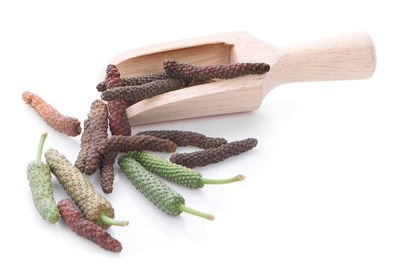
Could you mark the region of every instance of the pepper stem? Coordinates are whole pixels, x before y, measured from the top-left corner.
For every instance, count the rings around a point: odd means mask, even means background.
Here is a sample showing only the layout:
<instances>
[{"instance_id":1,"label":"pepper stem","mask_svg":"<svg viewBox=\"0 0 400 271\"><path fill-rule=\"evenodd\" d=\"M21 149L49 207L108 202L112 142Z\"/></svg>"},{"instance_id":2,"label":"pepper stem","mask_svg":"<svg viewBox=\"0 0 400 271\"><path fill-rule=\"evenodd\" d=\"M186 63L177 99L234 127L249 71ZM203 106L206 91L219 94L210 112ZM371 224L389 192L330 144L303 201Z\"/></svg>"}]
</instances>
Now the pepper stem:
<instances>
[{"instance_id":1,"label":"pepper stem","mask_svg":"<svg viewBox=\"0 0 400 271\"><path fill-rule=\"evenodd\" d=\"M129 223L129 221L121 221L115 220L109 217L103 212L102 213L101 211L99 220L104 224L118 226L127 226Z\"/></svg>"},{"instance_id":2,"label":"pepper stem","mask_svg":"<svg viewBox=\"0 0 400 271\"><path fill-rule=\"evenodd\" d=\"M180 206L180 211L184 212L197 216L213 221L216 218L213 215L204 213L193 209L186 206L182 204Z\"/></svg>"},{"instance_id":3,"label":"pepper stem","mask_svg":"<svg viewBox=\"0 0 400 271\"><path fill-rule=\"evenodd\" d=\"M208 179L202 178L203 185L204 184L225 184L240 181L244 180L245 177L242 175L238 175L232 178L226 179L215 180L213 179Z\"/></svg>"},{"instance_id":4,"label":"pepper stem","mask_svg":"<svg viewBox=\"0 0 400 271\"><path fill-rule=\"evenodd\" d=\"M42 152L43 148L44 142L47 136L47 133L45 133L41 135L39 144L36 158L37 161L41 161Z\"/></svg>"}]
</instances>

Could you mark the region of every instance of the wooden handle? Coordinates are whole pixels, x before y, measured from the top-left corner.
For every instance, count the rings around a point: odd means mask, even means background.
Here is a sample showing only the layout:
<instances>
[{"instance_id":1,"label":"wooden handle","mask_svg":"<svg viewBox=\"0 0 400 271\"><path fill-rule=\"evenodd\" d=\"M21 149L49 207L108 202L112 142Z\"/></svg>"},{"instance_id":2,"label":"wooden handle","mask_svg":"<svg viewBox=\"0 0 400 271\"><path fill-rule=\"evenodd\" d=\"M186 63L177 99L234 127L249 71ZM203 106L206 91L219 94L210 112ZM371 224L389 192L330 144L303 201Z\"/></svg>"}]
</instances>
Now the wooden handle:
<instances>
[{"instance_id":1,"label":"wooden handle","mask_svg":"<svg viewBox=\"0 0 400 271\"><path fill-rule=\"evenodd\" d=\"M283 54L275 66L275 75L280 83L310 81L337 80L360 79L372 77L375 69L376 59L374 46L369 34L362 32L355 33L298 45L282 48Z\"/></svg>"}]
</instances>

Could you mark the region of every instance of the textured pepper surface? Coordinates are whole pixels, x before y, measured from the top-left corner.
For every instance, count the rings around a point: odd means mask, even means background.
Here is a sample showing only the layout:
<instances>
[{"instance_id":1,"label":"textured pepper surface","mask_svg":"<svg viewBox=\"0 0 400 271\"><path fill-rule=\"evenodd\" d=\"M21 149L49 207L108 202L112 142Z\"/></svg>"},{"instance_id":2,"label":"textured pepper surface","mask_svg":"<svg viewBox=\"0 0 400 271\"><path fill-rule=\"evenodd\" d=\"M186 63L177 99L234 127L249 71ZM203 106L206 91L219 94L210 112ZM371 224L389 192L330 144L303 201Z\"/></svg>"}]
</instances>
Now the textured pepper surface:
<instances>
[{"instance_id":1,"label":"textured pepper surface","mask_svg":"<svg viewBox=\"0 0 400 271\"><path fill-rule=\"evenodd\" d=\"M145 84L156 80L166 79L170 77L164 72L157 72L159 73L154 73L141 76L125 78L121 78L121 85L119 86L133 86ZM96 87L99 92L105 91L106 89L106 81L102 81L104 82L99 83Z\"/></svg>"},{"instance_id":2,"label":"textured pepper surface","mask_svg":"<svg viewBox=\"0 0 400 271\"><path fill-rule=\"evenodd\" d=\"M140 135L136 135L134 136L113 136L109 138L104 140L100 143L99 152L103 155L110 152L126 152L138 150L160 151L163 152L174 152L176 149L176 144L170 140L157 138L152 136Z\"/></svg>"},{"instance_id":3,"label":"textured pepper surface","mask_svg":"<svg viewBox=\"0 0 400 271\"><path fill-rule=\"evenodd\" d=\"M80 151L77 158L75 162L75 167L77 167L82 173L85 171L86 161L88 156L90 145L91 139L91 135L90 118L89 118L84 121L84 129L81 138L81 146Z\"/></svg>"},{"instance_id":4,"label":"textured pepper surface","mask_svg":"<svg viewBox=\"0 0 400 271\"><path fill-rule=\"evenodd\" d=\"M185 82L197 82L206 81L217 78L222 79L228 79L250 74L262 74L268 72L270 68L269 64L263 63L240 63L223 65L197 66L172 60L165 60L163 64L164 69L168 75L173 78L177 78L185 80Z\"/></svg>"},{"instance_id":5,"label":"textured pepper surface","mask_svg":"<svg viewBox=\"0 0 400 271\"><path fill-rule=\"evenodd\" d=\"M51 178L51 173L49 167L44 163L40 161L33 161L28 165L27 174L32 194L34 204L37 210L44 219L49 222L54 224L58 221L59 215L59 211L55 202L53 194Z\"/></svg>"},{"instance_id":6,"label":"textured pepper surface","mask_svg":"<svg viewBox=\"0 0 400 271\"><path fill-rule=\"evenodd\" d=\"M148 131L143 131L136 134L139 135L149 135L154 136L159 138L168 139L172 141L178 145L176 146L193 146L198 147L204 149L214 148L218 147L227 143L226 139L222 138L216 138L208 137L202 134L194 132L189 131L169 130L150 130Z\"/></svg>"},{"instance_id":7,"label":"textured pepper surface","mask_svg":"<svg viewBox=\"0 0 400 271\"><path fill-rule=\"evenodd\" d=\"M257 145L257 139L252 138L248 138L248 139L237 141L232 142L213 149L209 149L196 152L188 153L180 153L174 154L170 157L170 161L174 163L182 165L186 167L191 168L205 166L211 164L220 162L230 157L240 154L249 150L253 148Z\"/></svg>"},{"instance_id":8,"label":"textured pepper surface","mask_svg":"<svg viewBox=\"0 0 400 271\"><path fill-rule=\"evenodd\" d=\"M44 142L47 136L47 133L41 135L38 150L36 156L36 160L30 162L27 168L27 175L32 195L34 205L39 213L44 219L53 224L58 221L59 211L56 205L53 194L51 178L51 173L49 167L45 163L41 162L41 159Z\"/></svg>"},{"instance_id":9,"label":"textured pepper surface","mask_svg":"<svg viewBox=\"0 0 400 271\"><path fill-rule=\"evenodd\" d=\"M92 103L89 115L90 121L90 125L91 135L90 144L86 161L85 170L85 174L90 175L94 174L96 170L100 167L102 156L98 153L99 143L104 139L108 138L107 130L108 132L108 113L107 106L100 100L96 100Z\"/></svg>"},{"instance_id":10,"label":"textured pepper surface","mask_svg":"<svg viewBox=\"0 0 400 271\"><path fill-rule=\"evenodd\" d=\"M112 101L108 102L109 118L109 122L110 128L112 135L131 135L131 129L127 115L126 110L128 106L127 102L121 99ZM122 86L122 82L117 67L114 65L108 65L107 69L106 86L108 90Z\"/></svg>"},{"instance_id":11,"label":"textured pepper surface","mask_svg":"<svg viewBox=\"0 0 400 271\"><path fill-rule=\"evenodd\" d=\"M103 191L103 192L107 194L112 193L113 189L114 179L114 164L118 154L118 152L110 152L108 153L104 154L100 165L100 175L101 187Z\"/></svg>"},{"instance_id":12,"label":"textured pepper surface","mask_svg":"<svg viewBox=\"0 0 400 271\"><path fill-rule=\"evenodd\" d=\"M200 188L204 186L204 184L202 181L202 175L198 172L184 166L172 163L162 158L152 154L141 151L137 151L131 152L128 155L132 157L144 167L148 170L175 183L176 183L192 188Z\"/></svg>"},{"instance_id":13,"label":"textured pepper surface","mask_svg":"<svg viewBox=\"0 0 400 271\"><path fill-rule=\"evenodd\" d=\"M112 135L131 135L131 128L126 111L127 106L128 106L126 101L124 100L119 99L119 100L110 101L107 105L109 113L109 122L110 130Z\"/></svg>"},{"instance_id":14,"label":"textured pepper surface","mask_svg":"<svg viewBox=\"0 0 400 271\"><path fill-rule=\"evenodd\" d=\"M163 183L160 179L153 175L149 172L136 161L128 155L123 155L118 158L118 163L121 169L128 178L138 190L161 210L167 214L172 216L176 216L181 213L180 206L184 204L185 202L184 198L178 193Z\"/></svg>"},{"instance_id":15,"label":"textured pepper surface","mask_svg":"<svg viewBox=\"0 0 400 271\"><path fill-rule=\"evenodd\" d=\"M67 199L59 201L58 205L62 217L65 222L70 229L78 235L92 241L97 244L101 247L112 252L119 252L122 250L122 246L120 242L114 238L102 228L96 224L84 218L78 209L71 200Z\"/></svg>"},{"instance_id":16,"label":"textured pepper surface","mask_svg":"<svg viewBox=\"0 0 400 271\"><path fill-rule=\"evenodd\" d=\"M60 113L53 107L49 104L46 103L43 99L36 95L27 91L23 93L22 97L26 104L33 108L46 123L51 127L57 131L61 133L65 134L69 136L78 136L81 132L81 128L79 120L75 118L71 117L65 116Z\"/></svg>"},{"instance_id":17,"label":"textured pepper surface","mask_svg":"<svg viewBox=\"0 0 400 271\"><path fill-rule=\"evenodd\" d=\"M109 202L103 196L98 193L86 177L61 154L57 151L53 149L49 149L45 154L46 162L49 166L52 173L54 174L69 196L80 209L88 220L98 224L104 228L110 227L100 222L100 213L103 212L110 218L114 218L114 210Z\"/></svg>"},{"instance_id":18,"label":"textured pepper surface","mask_svg":"<svg viewBox=\"0 0 400 271\"><path fill-rule=\"evenodd\" d=\"M127 86L117 87L104 91L101 95L102 99L108 101L120 99L124 99L131 104L134 104L142 100L156 96L164 93L182 88L185 86L185 82L183 80L170 78L172 79L166 79L153 81L142 85L136 86Z\"/></svg>"},{"instance_id":19,"label":"textured pepper surface","mask_svg":"<svg viewBox=\"0 0 400 271\"><path fill-rule=\"evenodd\" d=\"M101 163L100 170L101 186L104 193L111 193L113 189L114 177L114 164L118 154L118 152L109 152L104 155Z\"/></svg>"},{"instance_id":20,"label":"textured pepper surface","mask_svg":"<svg viewBox=\"0 0 400 271\"><path fill-rule=\"evenodd\" d=\"M112 135L118 135L131 136L131 129L126 112L127 103L123 100L116 100L114 101L110 101L107 106L109 113L109 122L110 128ZM114 165L118 152L110 152L105 154L104 154L100 167L100 172L101 186L104 193L111 193L113 189L114 175Z\"/></svg>"},{"instance_id":21,"label":"textured pepper surface","mask_svg":"<svg viewBox=\"0 0 400 271\"><path fill-rule=\"evenodd\" d=\"M106 73L106 89L109 89L120 86L122 85L119 71L115 65L114 65L111 64L107 66Z\"/></svg>"},{"instance_id":22,"label":"textured pepper surface","mask_svg":"<svg viewBox=\"0 0 400 271\"><path fill-rule=\"evenodd\" d=\"M127 101L120 99L118 100L110 101L107 105L108 110L109 114L109 124L112 135L118 135L131 136L131 129L127 115L126 110L128 106ZM114 165L118 152L109 152L104 154L103 158L100 165L100 172L101 186L104 193L111 193L113 189L114 175ZM112 89L116 87L122 86L123 81L120 77L120 73L115 65L109 65L107 68L107 74L105 88L108 89Z\"/></svg>"}]
</instances>

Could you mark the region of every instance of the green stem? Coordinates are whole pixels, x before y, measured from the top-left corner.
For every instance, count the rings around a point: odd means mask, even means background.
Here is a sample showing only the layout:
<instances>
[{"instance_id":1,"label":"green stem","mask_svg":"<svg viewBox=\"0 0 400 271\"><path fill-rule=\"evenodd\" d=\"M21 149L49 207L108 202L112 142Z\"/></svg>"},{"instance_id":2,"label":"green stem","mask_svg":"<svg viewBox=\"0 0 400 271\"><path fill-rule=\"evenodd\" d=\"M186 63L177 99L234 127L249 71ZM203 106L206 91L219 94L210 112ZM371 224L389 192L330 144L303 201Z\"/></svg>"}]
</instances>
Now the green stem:
<instances>
[{"instance_id":1,"label":"green stem","mask_svg":"<svg viewBox=\"0 0 400 271\"><path fill-rule=\"evenodd\" d=\"M205 184L225 184L240 181L244 180L245 177L242 175L238 175L234 177L233 178L217 180L212 179L208 179L202 178L202 182Z\"/></svg>"},{"instance_id":2,"label":"green stem","mask_svg":"<svg viewBox=\"0 0 400 271\"><path fill-rule=\"evenodd\" d=\"M109 217L103 212L102 213L101 211L99 220L104 224L118 226L127 226L129 223L129 221L121 221L115 220Z\"/></svg>"},{"instance_id":3,"label":"green stem","mask_svg":"<svg viewBox=\"0 0 400 271\"><path fill-rule=\"evenodd\" d=\"M210 220L214 220L216 218L213 215L204 213L193 209L186 206L182 204L180 206L180 211L184 212L197 216Z\"/></svg>"},{"instance_id":4,"label":"green stem","mask_svg":"<svg viewBox=\"0 0 400 271\"><path fill-rule=\"evenodd\" d=\"M44 142L47 136L47 133L45 133L41 135L39 144L36 158L37 161L41 161L42 152L43 148Z\"/></svg>"}]
</instances>

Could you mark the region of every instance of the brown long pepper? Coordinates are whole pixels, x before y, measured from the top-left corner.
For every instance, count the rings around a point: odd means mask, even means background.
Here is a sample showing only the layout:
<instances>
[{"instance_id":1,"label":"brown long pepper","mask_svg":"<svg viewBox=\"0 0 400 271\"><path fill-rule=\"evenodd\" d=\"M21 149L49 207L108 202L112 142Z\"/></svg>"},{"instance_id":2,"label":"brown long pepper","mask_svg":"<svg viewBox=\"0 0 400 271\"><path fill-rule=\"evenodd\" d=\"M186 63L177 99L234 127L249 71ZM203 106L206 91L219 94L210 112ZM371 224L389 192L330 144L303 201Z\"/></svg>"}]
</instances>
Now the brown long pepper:
<instances>
[{"instance_id":1,"label":"brown long pepper","mask_svg":"<svg viewBox=\"0 0 400 271\"><path fill-rule=\"evenodd\" d=\"M22 97L26 104L33 108L46 123L51 127L57 131L61 133L65 134L69 136L76 136L80 134L81 130L80 121L76 118L65 116L60 113L53 107L37 95L27 91L22 94Z\"/></svg>"},{"instance_id":2,"label":"brown long pepper","mask_svg":"<svg viewBox=\"0 0 400 271\"><path fill-rule=\"evenodd\" d=\"M252 74L262 74L268 72L270 68L269 64L263 63L245 63L227 64L204 66L197 66L172 60L165 60L163 64L164 69L169 76L176 78L183 79L186 83L207 81L213 79L219 78L220 79L229 79L245 75Z\"/></svg>"},{"instance_id":3,"label":"brown long pepper","mask_svg":"<svg viewBox=\"0 0 400 271\"><path fill-rule=\"evenodd\" d=\"M100 166L101 161L102 157L98 152L99 143L104 139L108 137L107 133L108 129L108 113L106 105L100 100L96 100L92 103L89 115L90 116L91 136L90 145L86 162L85 169L85 174L90 175L94 174L94 173Z\"/></svg>"},{"instance_id":4,"label":"brown long pepper","mask_svg":"<svg viewBox=\"0 0 400 271\"><path fill-rule=\"evenodd\" d=\"M126 102L123 100L116 100L108 103L107 105L109 113L109 124L112 135L123 135L127 136L131 135L131 128L129 123L127 119L126 108ZM114 165L118 152L110 152L105 154L104 153L100 166L100 174L101 186L104 193L111 193L113 189L114 175Z\"/></svg>"},{"instance_id":5,"label":"brown long pepper","mask_svg":"<svg viewBox=\"0 0 400 271\"><path fill-rule=\"evenodd\" d=\"M123 99L132 104L134 104L142 100L156 96L164 93L182 88L185 86L185 82L183 80L170 78L171 79L166 79L153 81L142 85L136 86L128 86L116 87L102 92L101 96L103 100L110 101L119 99Z\"/></svg>"},{"instance_id":6,"label":"brown long pepper","mask_svg":"<svg viewBox=\"0 0 400 271\"><path fill-rule=\"evenodd\" d=\"M110 152L127 152L137 150L162 151L169 152L174 152L177 147L175 143L167 139L163 139L151 136L143 135L136 135L134 136L113 136L104 140L100 143L99 152L102 156L103 155Z\"/></svg>"},{"instance_id":7,"label":"brown long pepper","mask_svg":"<svg viewBox=\"0 0 400 271\"><path fill-rule=\"evenodd\" d=\"M127 102L121 99L117 99L117 100L109 102L107 106L109 111L109 122L110 128L112 135L131 135L131 129L128 118L126 113L126 109L128 105ZM106 86L107 89L111 89L120 87L122 85L120 75L116 66L114 65L108 65L107 69Z\"/></svg>"},{"instance_id":8,"label":"brown long pepper","mask_svg":"<svg viewBox=\"0 0 400 271\"><path fill-rule=\"evenodd\" d=\"M120 78L121 82L121 86L133 86L145 84L156 80L166 79L170 77L164 72L157 72L159 73L154 73L148 74L141 76L125 78ZM96 87L99 92L105 91L107 89L106 85L106 81L104 81L99 83Z\"/></svg>"},{"instance_id":9,"label":"brown long pepper","mask_svg":"<svg viewBox=\"0 0 400 271\"><path fill-rule=\"evenodd\" d=\"M131 136L131 129L126 112L127 104L125 100L120 99L118 100L110 101L107 106L109 113L109 124L112 135L118 135ZM118 152L110 152L104 154L100 166L100 172L101 186L104 193L111 193L113 189L114 177L114 165ZM115 65L109 65L107 68L107 76L105 84L106 89L111 89L122 85L123 81L120 77L118 70Z\"/></svg>"},{"instance_id":10,"label":"brown long pepper","mask_svg":"<svg viewBox=\"0 0 400 271\"><path fill-rule=\"evenodd\" d=\"M120 86L122 85L120 77L120 74L116 66L112 64L111 64L107 66L106 73L106 78L105 85L106 89L109 89Z\"/></svg>"},{"instance_id":11,"label":"brown long pepper","mask_svg":"<svg viewBox=\"0 0 400 271\"><path fill-rule=\"evenodd\" d=\"M110 153L105 153L102 159L100 166L100 171L101 187L103 191L103 192L108 194L112 192L113 188L114 178L114 164L118 154L118 152L108 152Z\"/></svg>"},{"instance_id":12,"label":"brown long pepper","mask_svg":"<svg viewBox=\"0 0 400 271\"><path fill-rule=\"evenodd\" d=\"M170 157L170 161L174 163L182 165L186 167L191 168L205 166L211 164L220 162L230 157L240 154L249 150L253 148L257 145L257 139L252 138L248 138L248 139L237 141L232 142L213 149L209 149L196 152L188 153L180 153L174 154Z\"/></svg>"},{"instance_id":13,"label":"brown long pepper","mask_svg":"<svg viewBox=\"0 0 400 271\"><path fill-rule=\"evenodd\" d=\"M89 118L84 121L84 129L81 138L81 148L77 158L74 165L83 173L85 170L86 162L89 151L91 139L91 135L90 118Z\"/></svg>"},{"instance_id":14,"label":"brown long pepper","mask_svg":"<svg viewBox=\"0 0 400 271\"><path fill-rule=\"evenodd\" d=\"M126 101L119 99L120 100L116 100L108 102L107 106L109 114L109 122L110 130L112 135L131 135L131 126L130 126L126 111L127 105Z\"/></svg>"},{"instance_id":15,"label":"brown long pepper","mask_svg":"<svg viewBox=\"0 0 400 271\"><path fill-rule=\"evenodd\" d=\"M194 132L189 131L169 130L150 130L148 131L143 131L136 134L139 135L149 135L154 136L159 138L168 139L172 141L178 145L176 146L193 146L198 147L204 149L214 148L218 147L227 143L226 139L222 138L218 138L208 137L202 134Z\"/></svg>"},{"instance_id":16,"label":"brown long pepper","mask_svg":"<svg viewBox=\"0 0 400 271\"><path fill-rule=\"evenodd\" d=\"M119 252L122 250L122 246L120 242L114 238L102 228L98 225L89 220L85 219L78 209L72 201L68 199L65 199L60 201L57 205L59 209L61 216L69 228L78 235L92 241L97 244L101 247L112 252Z\"/></svg>"}]
</instances>

